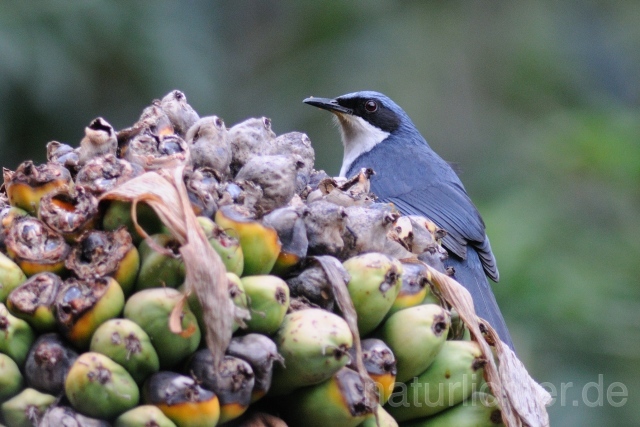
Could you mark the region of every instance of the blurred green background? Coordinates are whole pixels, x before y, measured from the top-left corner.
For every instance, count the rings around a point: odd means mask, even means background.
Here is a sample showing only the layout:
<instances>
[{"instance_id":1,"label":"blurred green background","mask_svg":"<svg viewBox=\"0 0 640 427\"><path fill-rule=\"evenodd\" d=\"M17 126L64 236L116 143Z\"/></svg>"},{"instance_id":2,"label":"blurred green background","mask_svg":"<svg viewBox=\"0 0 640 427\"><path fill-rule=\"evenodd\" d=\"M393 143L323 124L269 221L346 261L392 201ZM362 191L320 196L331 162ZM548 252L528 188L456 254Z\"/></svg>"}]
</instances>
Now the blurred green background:
<instances>
[{"instance_id":1,"label":"blurred green background","mask_svg":"<svg viewBox=\"0 0 640 427\"><path fill-rule=\"evenodd\" d=\"M557 399L549 409L553 426L638 425L640 421L640 285L640 24L640 1L473 1L469 2L395 1L225 1L199 2L7 1L0 3L0 157L2 165L14 169L23 159L45 160L45 143L54 139L77 146L89 121L101 115L118 129L132 124L150 101L176 88L185 92L191 105L202 115L218 114L229 126L250 116L269 116L277 133L298 130L309 134L317 152L317 167L337 175L341 158L339 135L328 114L301 104L302 99L310 95L331 97L366 88L386 93L405 109L436 151L459 167L462 179L484 217L501 273L501 282L494 287L520 356L534 377L557 391Z\"/></svg>"}]
</instances>

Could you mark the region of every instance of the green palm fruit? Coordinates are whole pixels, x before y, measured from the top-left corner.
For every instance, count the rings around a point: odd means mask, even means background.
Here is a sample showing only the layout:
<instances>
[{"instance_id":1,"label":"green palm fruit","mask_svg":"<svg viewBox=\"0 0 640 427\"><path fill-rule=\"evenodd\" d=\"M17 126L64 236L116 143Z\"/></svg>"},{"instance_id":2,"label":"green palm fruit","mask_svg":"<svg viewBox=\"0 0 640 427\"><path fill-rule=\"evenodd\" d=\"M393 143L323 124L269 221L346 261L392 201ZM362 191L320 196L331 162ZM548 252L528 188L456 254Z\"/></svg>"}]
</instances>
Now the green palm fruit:
<instances>
[{"instance_id":1,"label":"green palm fruit","mask_svg":"<svg viewBox=\"0 0 640 427\"><path fill-rule=\"evenodd\" d=\"M175 255L170 255L158 252L151 246L147 240L143 241L139 246L140 260L140 267L135 288L137 291L145 289L167 287L176 288L184 282L185 278L185 266L183 261L179 254L180 243L170 235L166 234L156 234L150 237L157 245L173 253Z\"/></svg>"},{"instance_id":2,"label":"green palm fruit","mask_svg":"<svg viewBox=\"0 0 640 427\"><path fill-rule=\"evenodd\" d=\"M182 332L177 334L172 332L169 327L169 319L174 308L184 297L179 291L171 288L154 288L137 292L128 299L124 309L124 317L137 323L148 335L158 354L161 369L172 367L191 354L198 348L201 337L201 332L195 316L185 303L180 314Z\"/></svg>"},{"instance_id":3,"label":"green palm fruit","mask_svg":"<svg viewBox=\"0 0 640 427\"><path fill-rule=\"evenodd\" d=\"M80 355L71 367L65 381L65 394L74 408L87 416L105 419L112 419L137 405L139 401L139 389L132 377L123 367L104 355L93 352L88 352Z\"/></svg>"},{"instance_id":4,"label":"green palm fruit","mask_svg":"<svg viewBox=\"0 0 640 427\"><path fill-rule=\"evenodd\" d=\"M88 348L93 333L103 322L119 316L123 309L125 297L120 285L111 277L98 277L100 278L82 280L74 279L67 280L57 295L55 305L57 322L65 337L78 348L83 349Z\"/></svg>"},{"instance_id":5,"label":"green palm fruit","mask_svg":"<svg viewBox=\"0 0 640 427\"><path fill-rule=\"evenodd\" d=\"M231 299L236 306L245 310L249 311L249 305L248 298L246 292L244 288L244 284L239 276L231 272L227 272L226 275L228 279L229 283L229 291ZM240 325L237 320L234 320L233 328L232 331L234 332L241 326L246 326L244 325Z\"/></svg>"},{"instance_id":6,"label":"green palm fruit","mask_svg":"<svg viewBox=\"0 0 640 427\"><path fill-rule=\"evenodd\" d=\"M264 396L271 387L272 378L275 361L282 363L283 359L278 352L276 344L269 338L265 335L253 333L250 333L243 336L233 337L227 350L227 354L243 359L249 363L254 373L254 386L251 392L251 402L255 402Z\"/></svg>"},{"instance_id":7,"label":"green palm fruit","mask_svg":"<svg viewBox=\"0 0 640 427\"><path fill-rule=\"evenodd\" d=\"M448 312L438 305L432 304L412 307L399 311L387 319L378 332L379 336L391 349L397 360L397 381L404 382L426 370L436 357L445 343L450 325L450 318Z\"/></svg>"},{"instance_id":8,"label":"green palm fruit","mask_svg":"<svg viewBox=\"0 0 640 427\"><path fill-rule=\"evenodd\" d=\"M429 292L430 289L428 280L429 274L427 267L421 263L402 263L402 267L403 271L401 276L402 284L400 291L388 313L387 317L402 309L415 306L421 304Z\"/></svg>"},{"instance_id":9,"label":"green palm fruit","mask_svg":"<svg viewBox=\"0 0 640 427\"><path fill-rule=\"evenodd\" d=\"M276 332L281 324L289 307L289 288L284 280L276 276L268 275L258 275L256 276L246 276L241 279L244 290L246 294L251 317L247 322L247 331L269 334Z\"/></svg>"},{"instance_id":10,"label":"green palm fruit","mask_svg":"<svg viewBox=\"0 0 640 427\"><path fill-rule=\"evenodd\" d=\"M383 408L382 404L379 404L376 409L376 414L368 417L364 422L359 425L361 427L398 427L398 422ZM377 415L377 421L375 420Z\"/></svg>"},{"instance_id":11,"label":"green palm fruit","mask_svg":"<svg viewBox=\"0 0 640 427\"><path fill-rule=\"evenodd\" d=\"M35 339L34 332L27 322L14 316L9 312L4 304L0 303L0 353L4 353L12 358L18 366L23 366L29 350Z\"/></svg>"},{"instance_id":12,"label":"green palm fruit","mask_svg":"<svg viewBox=\"0 0 640 427\"><path fill-rule=\"evenodd\" d=\"M192 378L172 372L162 371L154 374L146 380L143 389L143 398L145 403L155 405L178 427L208 427L216 425L220 417L220 406L217 396L212 392L203 388Z\"/></svg>"},{"instance_id":13,"label":"green palm fruit","mask_svg":"<svg viewBox=\"0 0 640 427\"><path fill-rule=\"evenodd\" d=\"M26 280L26 276L17 264L1 252L0 253L0 302L4 303L11 292L22 283Z\"/></svg>"},{"instance_id":14,"label":"green palm fruit","mask_svg":"<svg viewBox=\"0 0 640 427\"><path fill-rule=\"evenodd\" d=\"M319 383L326 380L347 364L349 360L348 351L351 347L353 338L348 325L345 320L334 314L324 310L311 308L286 315L282 324L275 337L279 352L284 359L284 367L276 367L270 392L274 395L285 394L297 388Z\"/></svg>"},{"instance_id":15,"label":"green palm fruit","mask_svg":"<svg viewBox=\"0 0 640 427\"><path fill-rule=\"evenodd\" d=\"M214 392L218 396L220 407L220 424L241 416L247 409L251 401L252 390L254 386L254 376L253 371L249 363L239 358L226 355L217 368L214 364L212 353L207 349L203 349L196 352L188 363L187 370L202 387Z\"/></svg>"},{"instance_id":16,"label":"green palm fruit","mask_svg":"<svg viewBox=\"0 0 640 427\"><path fill-rule=\"evenodd\" d=\"M131 235L135 244L139 244L143 239L136 229L131 214L131 202L116 200L110 200L103 216L103 220L102 225L105 230L113 231L123 225L125 226ZM141 202L136 205L137 220L139 225L150 235L161 233L163 229L163 224L153 209L148 204Z\"/></svg>"},{"instance_id":17,"label":"green palm fruit","mask_svg":"<svg viewBox=\"0 0 640 427\"><path fill-rule=\"evenodd\" d=\"M52 331L56 328L55 305L55 299L63 283L60 277L53 273L48 272L44 272L33 275L25 282L12 291L7 300L7 307L12 314L28 322L33 328L39 332L47 332Z\"/></svg>"},{"instance_id":18,"label":"green palm fruit","mask_svg":"<svg viewBox=\"0 0 640 427\"><path fill-rule=\"evenodd\" d=\"M73 349L58 333L48 333L38 337L30 350L26 361L24 370L28 386L49 394L58 395L64 391L64 384L68 371L79 355Z\"/></svg>"},{"instance_id":19,"label":"green palm fruit","mask_svg":"<svg viewBox=\"0 0 640 427\"><path fill-rule=\"evenodd\" d=\"M456 307L451 307L450 311L451 323L447 339L450 340L465 340L465 334L470 340L470 333L464 322L460 316L459 312L454 308Z\"/></svg>"},{"instance_id":20,"label":"green palm fruit","mask_svg":"<svg viewBox=\"0 0 640 427\"><path fill-rule=\"evenodd\" d=\"M422 304L434 304L441 305L442 301L440 297L433 292L431 290L426 294L424 300L423 298Z\"/></svg>"},{"instance_id":21,"label":"green palm fruit","mask_svg":"<svg viewBox=\"0 0 640 427\"><path fill-rule=\"evenodd\" d=\"M78 278L87 279L99 276L110 276L116 280L126 295L131 292L137 276L140 264L140 258L137 248L133 245L131 236L125 227L121 227L112 232L93 230L85 232L77 241L65 263L66 267L74 272Z\"/></svg>"},{"instance_id":22,"label":"green palm fruit","mask_svg":"<svg viewBox=\"0 0 640 427\"><path fill-rule=\"evenodd\" d=\"M32 388L27 388L12 398L1 404L1 409L4 420L8 427L31 427L38 424L47 409L55 403L57 399L54 395L42 393Z\"/></svg>"},{"instance_id":23,"label":"green palm fruit","mask_svg":"<svg viewBox=\"0 0 640 427\"><path fill-rule=\"evenodd\" d=\"M158 407L151 405L140 405L122 414L115 420L114 427L176 427L176 424L166 417L162 411Z\"/></svg>"},{"instance_id":24,"label":"green palm fruit","mask_svg":"<svg viewBox=\"0 0 640 427\"><path fill-rule=\"evenodd\" d=\"M28 277L40 272L49 271L60 275L66 273L65 262L71 249L62 236L49 228L41 221L36 218L28 217L17 218L8 231L5 241L7 253Z\"/></svg>"},{"instance_id":25,"label":"green palm fruit","mask_svg":"<svg viewBox=\"0 0 640 427\"><path fill-rule=\"evenodd\" d=\"M84 427L111 427L110 423L104 420L87 417L77 412L72 408L64 406L55 406L46 411L38 426L39 427L81 426Z\"/></svg>"},{"instance_id":26,"label":"green palm fruit","mask_svg":"<svg viewBox=\"0 0 640 427\"><path fill-rule=\"evenodd\" d=\"M486 393L476 392L468 399L458 404L453 407L431 417L424 418L403 424L403 426L412 427L447 427L451 426L462 427L493 427L504 426L502 419L501 412L495 397Z\"/></svg>"},{"instance_id":27,"label":"green palm fruit","mask_svg":"<svg viewBox=\"0 0 640 427\"><path fill-rule=\"evenodd\" d=\"M385 254L371 252L356 256L346 260L343 264L351 278L348 284L348 290L356 310L358 318L358 330L362 337L375 329L383 319L393 304L401 288L402 263Z\"/></svg>"},{"instance_id":28,"label":"green palm fruit","mask_svg":"<svg viewBox=\"0 0 640 427\"><path fill-rule=\"evenodd\" d=\"M244 267L244 257L237 234L231 229L224 230L209 218L201 216L197 218L200 225L203 229L210 244L221 258L226 270L239 276L242 276Z\"/></svg>"},{"instance_id":29,"label":"green palm fruit","mask_svg":"<svg viewBox=\"0 0 640 427\"><path fill-rule=\"evenodd\" d=\"M229 292L231 299L236 306L245 310L249 309L247 298L241 279L234 273L227 272L226 275L228 280ZM197 319L200 329L204 331L206 327L200 302L196 294L191 292L188 296L188 300L189 306ZM244 326L237 320L235 318L232 327L232 332L235 332L240 326ZM178 290L184 292L183 286Z\"/></svg>"},{"instance_id":30,"label":"green palm fruit","mask_svg":"<svg viewBox=\"0 0 640 427\"><path fill-rule=\"evenodd\" d=\"M483 357L479 346L476 342L464 341L446 341L430 367L411 381L395 390L385 407L394 418L400 422L433 415L457 404L468 398L483 380L482 373L486 361Z\"/></svg>"},{"instance_id":31,"label":"green palm fruit","mask_svg":"<svg viewBox=\"0 0 640 427\"><path fill-rule=\"evenodd\" d=\"M23 387L24 383L24 379L17 364L13 360L12 358L5 354L0 353L0 401L4 401L18 393Z\"/></svg>"},{"instance_id":32,"label":"green palm fruit","mask_svg":"<svg viewBox=\"0 0 640 427\"><path fill-rule=\"evenodd\" d=\"M60 164L52 163L48 163L35 166L32 161L25 161L14 171L4 169L4 179L6 191L11 205L23 209L33 216L37 215L41 198L47 194L62 188L67 188L74 185L73 183L70 172Z\"/></svg>"},{"instance_id":33,"label":"green palm fruit","mask_svg":"<svg viewBox=\"0 0 640 427\"><path fill-rule=\"evenodd\" d=\"M151 342L149 337L140 326L128 319L111 319L100 325L93 335L90 344L90 351L104 354L126 369L137 383L141 384L148 376L159 370L159 359L156 351Z\"/></svg>"},{"instance_id":34,"label":"green palm fruit","mask_svg":"<svg viewBox=\"0 0 640 427\"><path fill-rule=\"evenodd\" d=\"M254 218L252 214L237 205L227 205L222 207L216 212L215 221L227 234L231 229L237 234L244 257L244 264L243 275L253 275L268 274L272 269L277 259L281 249L281 244L278 238L277 232L272 228L264 225Z\"/></svg>"},{"instance_id":35,"label":"green palm fruit","mask_svg":"<svg viewBox=\"0 0 640 427\"><path fill-rule=\"evenodd\" d=\"M354 427L362 423L376 408L378 402L368 402L365 393L366 385L358 373L348 368L344 367L328 379L318 384L303 388L298 390L286 399L286 407L282 413L286 420L291 425L310 427L322 427L331 426Z\"/></svg>"},{"instance_id":36,"label":"green palm fruit","mask_svg":"<svg viewBox=\"0 0 640 427\"><path fill-rule=\"evenodd\" d=\"M389 347L381 340L374 338L368 338L361 341L363 363L366 371L375 384L378 390L378 395L380 404L385 404L393 390L395 384L397 371L395 356ZM349 352L351 360L348 366L352 369L357 370L355 349L353 346Z\"/></svg>"}]
</instances>

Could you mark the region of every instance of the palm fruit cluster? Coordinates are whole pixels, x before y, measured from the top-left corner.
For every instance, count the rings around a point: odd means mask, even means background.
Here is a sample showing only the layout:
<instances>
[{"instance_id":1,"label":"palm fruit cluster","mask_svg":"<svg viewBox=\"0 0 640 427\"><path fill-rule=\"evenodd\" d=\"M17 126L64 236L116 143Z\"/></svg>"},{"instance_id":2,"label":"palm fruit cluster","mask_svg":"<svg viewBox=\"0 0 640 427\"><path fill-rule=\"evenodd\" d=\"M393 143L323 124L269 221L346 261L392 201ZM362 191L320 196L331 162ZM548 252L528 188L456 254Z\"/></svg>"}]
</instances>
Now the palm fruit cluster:
<instances>
[{"instance_id":1,"label":"palm fruit cluster","mask_svg":"<svg viewBox=\"0 0 640 427\"><path fill-rule=\"evenodd\" d=\"M369 190L370 169L348 178L333 178L314 168L314 152L308 136L297 131L276 136L268 118L250 118L229 128L218 116L200 117L178 90L147 107L134 125L117 132L103 117L91 121L77 147L54 141L47 143L47 163L24 162L14 171L5 169L0 210L0 423L9 427L36 426L147 426L186 427L228 425L354 426L501 426L500 410L483 380L484 357L434 287L428 266L446 274L442 261L447 254L439 243L445 233L424 217L401 216L391 205L378 203ZM149 171L169 169L183 165L183 184L198 225L224 265L230 301L248 315L232 320L233 335L222 360L216 363L204 340L209 325L200 299L183 288L188 271L180 251L181 243L149 204L103 197L106 193Z\"/></svg>"}]
</instances>

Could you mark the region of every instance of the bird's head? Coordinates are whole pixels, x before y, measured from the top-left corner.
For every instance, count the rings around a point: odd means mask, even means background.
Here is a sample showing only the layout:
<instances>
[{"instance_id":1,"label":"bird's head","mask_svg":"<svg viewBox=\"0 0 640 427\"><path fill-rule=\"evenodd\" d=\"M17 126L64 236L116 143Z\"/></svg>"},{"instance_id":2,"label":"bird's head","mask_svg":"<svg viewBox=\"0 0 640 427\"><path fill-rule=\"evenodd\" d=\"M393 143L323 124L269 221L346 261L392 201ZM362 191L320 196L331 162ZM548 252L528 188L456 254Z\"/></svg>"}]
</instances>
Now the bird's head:
<instances>
[{"instance_id":1,"label":"bird's head","mask_svg":"<svg viewBox=\"0 0 640 427\"><path fill-rule=\"evenodd\" d=\"M346 94L333 99L312 97L304 99L304 103L330 111L334 114L340 126L344 148L344 154L343 163L340 175L344 175L352 163L362 154L367 152L390 136L409 130L415 129L409 117L398 105L385 95L372 91L362 91Z\"/></svg>"}]
</instances>

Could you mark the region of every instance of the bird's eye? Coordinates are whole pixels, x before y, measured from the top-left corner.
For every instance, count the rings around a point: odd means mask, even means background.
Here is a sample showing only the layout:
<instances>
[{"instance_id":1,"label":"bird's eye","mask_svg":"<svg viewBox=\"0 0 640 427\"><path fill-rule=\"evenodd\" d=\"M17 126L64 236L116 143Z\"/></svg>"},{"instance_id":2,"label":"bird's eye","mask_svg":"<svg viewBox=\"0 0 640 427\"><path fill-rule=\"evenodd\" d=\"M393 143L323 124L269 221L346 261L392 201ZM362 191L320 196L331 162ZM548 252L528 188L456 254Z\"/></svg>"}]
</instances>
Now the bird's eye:
<instances>
[{"instance_id":1,"label":"bird's eye","mask_svg":"<svg viewBox=\"0 0 640 427\"><path fill-rule=\"evenodd\" d=\"M378 104L373 100L367 100L365 104L365 108L367 112L371 113L375 112L378 108Z\"/></svg>"}]
</instances>

